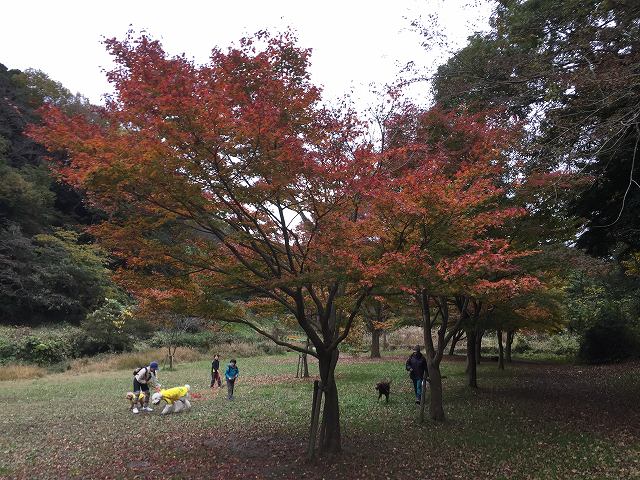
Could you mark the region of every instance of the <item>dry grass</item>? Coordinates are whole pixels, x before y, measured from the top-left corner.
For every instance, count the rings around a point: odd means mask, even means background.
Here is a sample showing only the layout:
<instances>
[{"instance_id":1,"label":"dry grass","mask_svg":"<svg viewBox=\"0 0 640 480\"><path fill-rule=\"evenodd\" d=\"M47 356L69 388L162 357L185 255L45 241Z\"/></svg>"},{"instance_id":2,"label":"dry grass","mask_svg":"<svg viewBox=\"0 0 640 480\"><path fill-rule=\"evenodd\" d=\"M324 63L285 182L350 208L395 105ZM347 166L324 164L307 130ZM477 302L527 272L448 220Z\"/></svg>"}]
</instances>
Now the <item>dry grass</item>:
<instances>
[{"instance_id":1,"label":"dry grass","mask_svg":"<svg viewBox=\"0 0 640 480\"><path fill-rule=\"evenodd\" d=\"M46 369L32 365L12 364L14 365L7 365L0 368L0 381L18 380L40 378L46 375L47 373Z\"/></svg>"},{"instance_id":2,"label":"dry grass","mask_svg":"<svg viewBox=\"0 0 640 480\"><path fill-rule=\"evenodd\" d=\"M133 370L138 367L146 365L155 360L160 364L161 370L169 366L167 348L159 348L137 352L128 352L116 354L103 354L95 356L71 360L62 374L73 375L80 373L95 373L111 371ZM265 352L264 346L260 344L247 342L239 342L221 345L213 352L202 352L196 349L179 347L175 353L174 364L179 366L182 364L212 359L215 352L223 358L264 356ZM47 370L38 366L18 364L0 368L0 381L39 378L48 374Z\"/></svg>"},{"instance_id":3,"label":"dry grass","mask_svg":"<svg viewBox=\"0 0 640 480\"><path fill-rule=\"evenodd\" d=\"M118 354L101 355L94 357L73 360L70 364L70 373L81 373L124 370L132 370L138 367L146 365L155 360L159 363L161 368L168 366L167 349L155 349L142 352L130 352ZM193 362L209 358L209 354L199 352L198 350L189 348L177 348L175 355L175 363L177 364Z\"/></svg>"}]
</instances>

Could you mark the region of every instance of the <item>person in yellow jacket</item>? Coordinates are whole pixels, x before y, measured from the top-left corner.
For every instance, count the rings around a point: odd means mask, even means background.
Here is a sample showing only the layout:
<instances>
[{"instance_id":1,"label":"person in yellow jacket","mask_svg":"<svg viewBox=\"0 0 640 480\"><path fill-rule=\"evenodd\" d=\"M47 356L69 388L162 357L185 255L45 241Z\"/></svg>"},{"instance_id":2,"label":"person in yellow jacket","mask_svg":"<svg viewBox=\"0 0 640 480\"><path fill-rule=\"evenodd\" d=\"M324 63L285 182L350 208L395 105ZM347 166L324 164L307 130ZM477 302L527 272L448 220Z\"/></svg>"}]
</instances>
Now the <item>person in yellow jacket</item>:
<instances>
[{"instance_id":1,"label":"person in yellow jacket","mask_svg":"<svg viewBox=\"0 0 640 480\"><path fill-rule=\"evenodd\" d=\"M160 391L153 394L151 400L154 405L160 404L160 401L164 400L167 404L161 413L163 415L173 413L177 413L185 409L190 409L191 405L189 401L190 396L189 392L191 387L188 384L183 386L160 390Z\"/></svg>"}]
</instances>

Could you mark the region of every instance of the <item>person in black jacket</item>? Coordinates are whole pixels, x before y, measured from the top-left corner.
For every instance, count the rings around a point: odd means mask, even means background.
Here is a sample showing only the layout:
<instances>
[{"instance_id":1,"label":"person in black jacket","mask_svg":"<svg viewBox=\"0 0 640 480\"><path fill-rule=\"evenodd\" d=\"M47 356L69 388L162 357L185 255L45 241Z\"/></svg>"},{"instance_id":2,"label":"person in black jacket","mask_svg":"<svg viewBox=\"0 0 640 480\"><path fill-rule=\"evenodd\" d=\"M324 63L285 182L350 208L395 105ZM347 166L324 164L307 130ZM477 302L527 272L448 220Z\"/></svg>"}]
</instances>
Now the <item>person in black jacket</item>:
<instances>
[{"instance_id":1,"label":"person in black jacket","mask_svg":"<svg viewBox=\"0 0 640 480\"><path fill-rule=\"evenodd\" d=\"M212 389L217 381L218 387L221 387L221 377L219 371L219 356L220 355L216 354L213 361L212 360L211 373L211 384L210 386Z\"/></svg>"},{"instance_id":2,"label":"person in black jacket","mask_svg":"<svg viewBox=\"0 0 640 480\"><path fill-rule=\"evenodd\" d=\"M422 391L422 381L425 376L425 372L427 372L427 363L426 359L422 354L420 350L420 346L416 345L413 352L406 362L406 370L410 372L410 377L413 383L416 396L416 403L420 403Z\"/></svg>"}]
</instances>

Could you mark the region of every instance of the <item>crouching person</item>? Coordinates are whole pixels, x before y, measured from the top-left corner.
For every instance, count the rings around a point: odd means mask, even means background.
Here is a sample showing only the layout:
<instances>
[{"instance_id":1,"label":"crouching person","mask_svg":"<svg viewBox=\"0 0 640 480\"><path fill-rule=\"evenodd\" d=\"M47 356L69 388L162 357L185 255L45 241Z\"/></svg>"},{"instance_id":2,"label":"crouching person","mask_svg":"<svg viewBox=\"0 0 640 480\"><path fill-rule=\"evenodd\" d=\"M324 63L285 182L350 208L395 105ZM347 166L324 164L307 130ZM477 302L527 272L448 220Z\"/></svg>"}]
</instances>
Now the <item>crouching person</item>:
<instances>
[{"instance_id":1,"label":"crouching person","mask_svg":"<svg viewBox=\"0 0 640 480\"><path fill-rule=\"evenodd\" d=\"M149 385L155 388L160 388L161 386L157 377L157 372L159 369L158 363L154 361L147 366L135 369L133 373L133 393L137 398L141 392L144 396L142 409L138 409L136 405L131 411L136 414L140 411L145 411L150 412L154 410L148 406L150 397Z\"/></svg>"},{"instance_id":2,"label":"crouching person","mask_svg":"<svg viewBox=\"0 0 640 480\"><path fill-rule=\"evenodd\" d=\"M152 404L157 405L163 400L167 403L161 413L163 415L174 413L177 413L183 410L187 410L191 408L189 390L190 392L190 385L184 385L184 386L161 390L153 394L151 398Z\"/></svg>"}]
</instances>

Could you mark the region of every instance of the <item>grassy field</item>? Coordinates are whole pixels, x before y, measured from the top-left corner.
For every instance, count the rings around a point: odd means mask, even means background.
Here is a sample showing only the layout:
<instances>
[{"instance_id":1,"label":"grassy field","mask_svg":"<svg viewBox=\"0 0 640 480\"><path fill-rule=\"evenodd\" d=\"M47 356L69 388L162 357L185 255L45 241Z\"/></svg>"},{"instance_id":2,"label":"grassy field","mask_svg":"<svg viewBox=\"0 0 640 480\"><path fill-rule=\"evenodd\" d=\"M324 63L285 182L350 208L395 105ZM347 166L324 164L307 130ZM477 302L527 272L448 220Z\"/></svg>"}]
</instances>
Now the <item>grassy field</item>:
<instances>
[{"instance_id":1,"label":"grassy field","mask_svg":"<svg viewBox=\"0 0 640 480\"><path fill-rule=\"evenodd\" d=\"M343 426L344 455L329 460L329 466L309 463L305 459L312 381L295 379L296 355L239 358L240 376L234 403L226 401L224 392L208 389L208 361L180 365L175 371L162 371L160 378L166 387L187 383L203 397L194 400L191 412L165 417L155 413L133 416L123 396L130 388L131 371L51 375L40 379L0 382L0 401L4 408L0 421L0 478L296 478L429 479L452 478L529 479L623 479L640 478L640 365L636 363L604 367L515 363L502 373L491 363L482 363L479 372L480 389L473 391L464 386L464 363L452 360L444 362L446 423L418 425L412 390L400 357L388 357L380 361L344 358L337 367ZM378 403L372 386L382 378L393 379L390 404Z\"/></svg>"}]
</instances>

